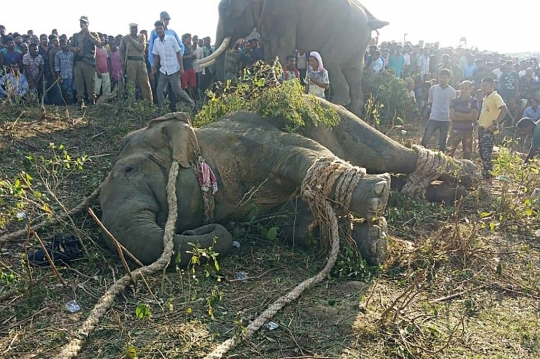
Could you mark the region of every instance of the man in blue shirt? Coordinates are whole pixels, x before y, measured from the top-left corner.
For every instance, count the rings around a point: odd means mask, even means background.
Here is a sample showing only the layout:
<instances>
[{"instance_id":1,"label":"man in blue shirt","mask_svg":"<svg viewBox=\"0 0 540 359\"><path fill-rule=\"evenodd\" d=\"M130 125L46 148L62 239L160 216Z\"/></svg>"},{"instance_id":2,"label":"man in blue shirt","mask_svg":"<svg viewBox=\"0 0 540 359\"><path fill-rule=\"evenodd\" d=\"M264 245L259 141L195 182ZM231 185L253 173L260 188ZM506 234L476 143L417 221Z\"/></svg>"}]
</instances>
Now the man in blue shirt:
<instances>
[{"instance_id":1,"label":"man in blue shirt","mask_svg":"<svg viewBox=\"0 0 540 359\"><path fill-rule=\"evenodd\" d=\"M526 108L523 113L523 118L530 118L534 121L536 122L536 121L540 120L540 109L539 107L540 99L536 98L532 98L534 99L531 99L531 105Z\"/></svg>"},{"instance_id":2,"label":"man in blue shirt","mask_svg":"<svg viewBox=\"0 0 540 359\"><path fill-rule=\"evenodd\" d=\"M518 135L532 135L531 147L527 156L524 161L524 164L527 164L535 155L540 147L540 121L534 121L530 118L525 118L520 119L516 125Z\"/></svg>"},{"instance_id":3,"label":"man in blue shirt","mask_svg":"<svg viewBox=\"0 0 540 359\"><path fill-rule=\"evenodd\" d=\"M162 11L160 14L160 21L163 22L165 29L165 35L169 35L175 37L180 47L180 52L183 57L185 48L180 38L175 31L169 28L168 27L171 18L167 11ZM154 43L158 36L154 28L151 32L148 45L148 61L151 68L154 66L154 57L153 53ZM169 84L167 88L167 93L169 97L170 106L171 110L176 107L177 100ZM159 70L157 75L151 83L152 88L152 92L155 97L154 102L157 103L157 86L159 78Z\"/></svg>"}]
</instances>

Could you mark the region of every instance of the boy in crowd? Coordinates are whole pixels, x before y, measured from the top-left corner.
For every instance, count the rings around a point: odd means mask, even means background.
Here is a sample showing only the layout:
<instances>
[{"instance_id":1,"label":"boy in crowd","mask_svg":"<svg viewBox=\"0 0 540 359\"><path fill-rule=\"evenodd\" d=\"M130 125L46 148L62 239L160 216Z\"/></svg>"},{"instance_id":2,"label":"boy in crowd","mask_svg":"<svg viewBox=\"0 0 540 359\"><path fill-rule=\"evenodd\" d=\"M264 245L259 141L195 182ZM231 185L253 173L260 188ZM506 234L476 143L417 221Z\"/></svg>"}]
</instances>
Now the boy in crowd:
<instances>
[{"instance_id":1,"label":"boy in crowd","mask_svg":"<svg viewBox=\"0 0 540 359\"><path fill-rule=\"evenodd\" d=\"M473 131L474 125L478 117L478 101L471 95L472 89L472 81L463 81L460 86L460 96L453 100L450 106L450 118L452 122L452 129L448 143L450 157L451 155L452 157L461 141L462 144L463 159L471 159L473 138Z\"/></svg>"},{"instance_id":2,"label":"boy in crowd","mask_svg":"<svg viewBox=\"0 0 540 359\"><path fill-rule=\"evenodd\" d=\"M456 98L456 90L448 84L451 74L449 70L445 69L441 69L438 74L438 78L439 84L430 87L427 104L431 107L431 111L421 143L422 147L426 147L429 141L435 132L435 131L439 130L439 150L442 152L446 151L447 136L450 123L450 105L452 100Z\"/></svg>"},{"instance_id":3,"label":"boy in crowd","mask_svg":"<svg viewBox=\"0 0 540 359\"><path fill-rule=\"evenodd\" d=\"M282 80L285 81L289 81L294 79L298 79L300 78L300 74L298 69L296 68L295 63L295 56L289 55L286 59L286 64L283 70Z\"/></svg>"},{"instance_id":4,"label":"boy in crowd","mask_svg":"<svg viewBox=\"0 0 540 359\"><path fill-rule=\"evenodd\" d=\"M44 60L42 56L38 52L38 48L37 44L32 43L29 47L29 53L23 56L24 73L28 81L30 93L31 97L35 97L37 100L38 88L42 85L42 81L44 74Z\"/></svg>"},{"instance_id":5,"label":"boy in crowd","mask_svg":"<svg viewBox=\"0 0 540 359\"><path fill-rule=\"evenodd\" d=\"M73 90L74 86L74 82L73 65L75 56L73 52L69 51L68 43L66 39L61 39L60 44L61 50L55 54L54 63L54 69L57 75L58 80L61 88L64 100L68 106L74 102Z\"/></svg>"},{"instance_id":6,"label":"boy in crowd","mask_svg":"<svg viewBox=\"0 0 540 359\"><path fill-rule=\"evenodd\" d=\"M18 63L13 61L10 65L10 71L6 74L0 78L0 99L2 100L10 98L17 104L26 94L28 89L28 83L26 77L20 73Z\"/></svg>"}]
</instances>

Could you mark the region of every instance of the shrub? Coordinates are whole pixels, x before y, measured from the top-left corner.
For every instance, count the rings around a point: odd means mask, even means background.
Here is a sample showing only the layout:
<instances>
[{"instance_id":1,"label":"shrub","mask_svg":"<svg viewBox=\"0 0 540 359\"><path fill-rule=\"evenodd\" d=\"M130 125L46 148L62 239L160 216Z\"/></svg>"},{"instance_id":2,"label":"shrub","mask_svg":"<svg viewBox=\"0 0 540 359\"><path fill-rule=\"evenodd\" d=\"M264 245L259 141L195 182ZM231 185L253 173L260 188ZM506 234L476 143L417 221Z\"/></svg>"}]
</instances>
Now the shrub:
<instances>
[{"instance_id":1,"label":"shrub","mask_svg":"<svg viewBox=\"0 0 540 359\"><path fill-rule=\"evenodd\" d=\"M287 132L296 132L307 123L317 124L323 123L329 126L335 126L339 121L339 117L333 109L325 108L316 100L312 96L304 95L304 89L298 80L282 83L277 79L281 77L281 68L279 63L272 65L258 63L250 69L246 69L238 81L234 82L230 80L223 84L218 84L213 91L207 91L208 101L196 116L193 124L198 127L211 123L224 116L235 111L244 110L256 112L267 118L277 119Z\"/></svg>"},{"instance_id":2,"label":"shrub","mask_svg":"<svg viewBox=\"0 0 540 359\"><path fill-rule=\"evenodd\" d=\"M414 106L408 98L406 82L390 72L386 71L376 74L372 71L364 70L363 85L365 100L364 116L366 121L370 123L380 121L383 125L399 119L406 119L409 114L414 112ZM376 109L376 115L372 112Z\"/></svg>"}]
</instances>

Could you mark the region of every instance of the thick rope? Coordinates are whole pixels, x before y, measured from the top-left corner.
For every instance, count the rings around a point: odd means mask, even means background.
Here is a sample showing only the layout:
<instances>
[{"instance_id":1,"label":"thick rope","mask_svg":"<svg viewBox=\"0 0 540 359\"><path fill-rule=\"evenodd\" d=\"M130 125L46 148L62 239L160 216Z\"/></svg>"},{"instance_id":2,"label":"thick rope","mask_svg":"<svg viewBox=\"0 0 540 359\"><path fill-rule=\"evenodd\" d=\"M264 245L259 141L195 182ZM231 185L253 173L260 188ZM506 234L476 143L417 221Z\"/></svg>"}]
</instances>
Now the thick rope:
<instances>
[{"instance_id":1,"label":"thick rope","mask_svg":"<svg viewBox=\"0 0 540 359\"><path fill-rule=\"evenodd\" d=\"M96 327L99 321L111 306L112 306L115 296L121 292L130 284L132 276L136 279L140 274L149 275L161 271L168 266L173 255L174 249L174 237L178 212L176 190L176 181L179 169L179 165L176 161L172 163L167 184L167 195L169 212L164 232L164 250L161 256L151 265L139 268L132 272L125 275L114 283L100 299L90 314L76 334L74 339L64 346L60 353L54 358L59 359L67 359L75 357L79 352L84 341Z\"/></svg>"},{"instance_id":2,"label":"thick rope","mask_svg":"<svg viewBox=\"0 0 540 359\"><path fill-rule=\"evenodd\" d=\"M432 182L441 176L444 172L448 163L448 157L440 152L435 152L418 145L413 145L412 148L418 155L417 164L415 171L407 176L407 181L400 192L410 198L425 198L425 194L427 189Z\"/></svg>"},{"instance_id":3,"label":"thick rope","mask_svg":"<svg viewBox=\"0 0 540 359\"><path fill-rule=\"evenodd\" d=\"M95 191L86 198L78 205L67 213L65 212L57 216L52 216L52 217L32 226L32 230L36 231L48 225L53 225L63 220L68 217L72 216L82 211L83 211L91 205L91 203L99 197L100 189L102 187L98 187ZM28 232L26 228L0 237L0 243L1 243L24 237L25 239Z\"/></svg>"},{"instance_id":4,"label":"thick rope","mask_svg":"<svg viewBox=\"0 0 540 359\"><path fill-rule=\"evenodd\" d=\"M241 336L237 335L220 344L213 352L207 355L204 359L211 359L220 358L236 345L240 340L249 338L279 311L286 305L299 298L304 291L324 280L335 264L339 253L338 219L331 203L327 198L336 180L338 180L336 187L336 198L342 197L343 201L338 201L344 209L349 209L351 194L358 183L365 174L365 170L350 165L336 158L324 158L319 160L309 168L301 187L301 195L308 203L315 217L321 224L323 218L327 221L331 247L328 260L324 268L316 275L302 282L287 294L278 299L245 328Z\"/></svg>"}]
</instances>

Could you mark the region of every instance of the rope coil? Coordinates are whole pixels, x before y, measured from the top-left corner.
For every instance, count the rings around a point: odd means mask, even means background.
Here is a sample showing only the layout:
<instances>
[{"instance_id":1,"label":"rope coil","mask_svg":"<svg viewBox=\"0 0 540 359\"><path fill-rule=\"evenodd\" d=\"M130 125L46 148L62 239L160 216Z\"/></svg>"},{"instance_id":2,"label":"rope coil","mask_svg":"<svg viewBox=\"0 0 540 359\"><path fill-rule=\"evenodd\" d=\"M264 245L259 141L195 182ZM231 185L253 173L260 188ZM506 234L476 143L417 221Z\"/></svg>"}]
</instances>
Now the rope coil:
<instances>
[{"instance_id":1,"label":"rope coil","mask_svg":"<svg viewBox=\"0 0 540 359\"><path fill-rule=\"evenodd\" d=\"M328 260L324 268L316 275L300 283L291 291L278 299L257 317L253 322L248 325L242 335L237 335L220 344L213 352L207 355L204 359L213 359L220 358L237 344L240 340L249 338L286 305L299 298L304 291L324 280L335 264L339 253L339 232L337 215L328 197L332 188L336 188L335 196L340 206L340 210L349 208L352 193L366 173L365 169L353 166L337 158L321 158L309 168L301 186L301 195L308 203L318 224L324 219L328 222L328 233L331 246Z\"/></svg>"},{"instance_id":2,"label":"rope coil","mask_svg":"<svg viewBox=\"0 0 540 359\"><path fill-rule=\"evenodd\" d=\"M413 145L412 148L418 155L417 164L415 171L407 176L407 181L400 192L410 198L425 198L425 194L427 189L432 182L440 177L444 172L447 166L449 160L447 156L440 152L435 152L418 145Z\"/></svg>"},{"instance_id":3,"label":"rope coil","mask_svg":"<svg viewBox=\"0 0 540 359\"><path fill-rule=\"evenodd\" d=\"M95 328L101 319L112 305L115 297L121 292L130 284L132 276L135 278L142 274L147 275L161 271L166 268L169 264L174 252L174 238L178 209L176 191L176 180L179 169L179 162L173 161L169 174L168 182L166 187L169 212L165 227L163 240L164 246L164 250L161 256L152 264L137 269L130 274L128 273L118 280L108 289L95 306L86 320L75 334L73 339L61 349L61 352L54 358L59 359L69 359L75 357L79 352L84 341L91 333Z\"/></svg>"}]
</instances>

